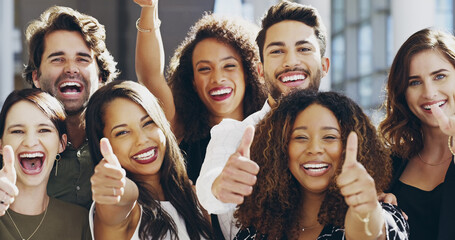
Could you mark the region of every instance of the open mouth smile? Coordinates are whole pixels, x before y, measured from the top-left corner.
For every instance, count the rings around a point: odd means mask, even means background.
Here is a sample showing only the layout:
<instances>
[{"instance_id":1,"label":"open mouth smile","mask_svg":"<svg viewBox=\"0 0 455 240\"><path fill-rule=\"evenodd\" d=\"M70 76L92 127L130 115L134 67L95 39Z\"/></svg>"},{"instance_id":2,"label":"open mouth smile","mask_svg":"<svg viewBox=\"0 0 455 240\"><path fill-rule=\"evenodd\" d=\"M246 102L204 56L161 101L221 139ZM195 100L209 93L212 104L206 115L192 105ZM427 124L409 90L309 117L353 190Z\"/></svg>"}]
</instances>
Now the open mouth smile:
<instances>
[{"instance_id":1,"label":"open mouth smile","mask_svg":"<svg viewBox=\"0 0 455 240\"><path fill-rule=\"evenodd\" d=\"M146 149L145 149L136 154L132 156L132 159L138 163L143 164L147 164L152 162L155 161L158 155L158 148L156 147L151 147Z\"/></svg>"},{"instance_id":2,"label":"open mouth smile","mask_svg":"<svg viewBox=\"0 0 455 240\"><path fill-rule=\"evenodd\" d=\"M301 167L304 171L307 174L315 177L323 175L331 168L331 165L326 163L309 163L305 164L302 164Z\"/></svg>"},{"instance_id":3,"label":"open mouth smile","mask_svg":"<svg viewBox=\"0 0 455 240\"><path fill-rule=\"evenodd\" d=\"M70 96L75 95L76 95L82 92L83 88L83 86L78 82L70 81L66 81L59 85L59 90L62 94Z\"/></svg>"},{"instance_id":4,"label":"open mouth smile","mask_svg":"<svg viewBox=\"0 0 455 240\"><path fill-rule=\"evenodd\" d=\"M45 157L44 153L40 152L28 152L26 153L22 153L18 155L18 158L23 172L29 175L34 175L38 174L42 171L45 158Z\"/></svg>"},{"instance_id":5,"label":"open mouth smile","mask_svg":"<svg viewBox=\"0 0 455 240\"><path fill-rule=\"evenodd\" d=\"M230 97L233 93L233 89L229 87L216 87L218 88L214 88L209 91L209 94L212 99L216 101L222 101Z\"/></svg>"}]
</instances>

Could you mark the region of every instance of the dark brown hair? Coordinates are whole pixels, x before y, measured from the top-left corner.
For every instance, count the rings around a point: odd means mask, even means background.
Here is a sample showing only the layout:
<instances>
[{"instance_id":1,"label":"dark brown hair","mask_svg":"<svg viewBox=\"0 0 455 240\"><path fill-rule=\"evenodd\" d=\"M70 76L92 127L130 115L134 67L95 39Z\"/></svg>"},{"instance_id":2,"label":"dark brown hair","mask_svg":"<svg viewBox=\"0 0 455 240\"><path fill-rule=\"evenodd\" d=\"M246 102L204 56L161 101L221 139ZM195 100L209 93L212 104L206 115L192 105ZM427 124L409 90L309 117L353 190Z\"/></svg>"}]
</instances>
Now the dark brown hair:
<instances>
[{"instance_id":1,"label":"dark brown hair","mask_svg":"<svg viewBox=\"0 0 455 240\"><path fill-rule=\"evenodd\" d=\"M105 41L106 35L104 26L99 23L94 17L81 13L68 7L53 6L41 14L39 19L32 21L26 29L26 40L28 44L28 53L29 57L28 62L23 72L23 75L26 81L33 85L33 80L32 73L39 70L45 46L45 37L49 34L55 31L60 30L74 31L80 33L89 48L94 51L95 56L99 70L99 75L103 82L108 82L114 79L118 76L119 72L116 68L116 63L113 57L109 52L106 47Z\"/></svg>"},{"instance_id":2,"label":"dark brown hair","mask_svg":"<svg viewBox=\"0 0 455 240\"><path fill-rule=\"evenodd\" d=\"M245 92L242 104L245 117L259 110L264 102L266 97L265 87L260 83L256 65L259 61L257 47L254 40L256 26L246 21L234 18L227 18L210 14L205 14L190 30L186 38L179 46L171 60L168 72L168 80L173 93L176 110L177 120L184 130L183 133L183 139L190 140L196 140L207 137L212 126L209 121L210 112L205 105L200 99L193 86L194 76L192 60L192 55L197 44L203 40L209 38L213 38L232 47L241 57L245 78Z\"/></svg>"},{"instance_id":3,"label":"dark brown hair","mask_svg":"<svg viewBox=\"0 0 455 240\"><path fill-rule=\"evenodd\" d=\"M403 159L407 159L411 158L423 148L424 137L421 128L421 122L410 110L405 97L409 82L410 63L415 55L426 50L432 50L437 52L445 58L455 67L455 37L449 33L439 30L426 28L415 33L405 41L398 51L391 66L386 88L387 96L383 106L386 111L386 116L379 126L380 133L390 148L393 154L398 156Z\"/></svg>"},{"instance_id":4,"label":"dark brown hair","mask_svg":"<svg viewBox=\"0 0 455 240\"><path fill-rule=\"evenodd\" d=\"M235 213L239 225L246 227L253 227L262 235L267 235L268 239L281 239L285 238L292 239L300 229L298 224L300 216L298 211L302 201L301 186L292 174L288 166L289 157L288 148L292 130L296 117L310 105L317 104L329 109L336 117L340 126L343 148L342 159L336 172L329 185L318 215L318 220L322 225L330 224L343 227L345 216L348 207L335 182L336 177L340 174L342 165L344 161L345 149L348 134L352 131L356 132L358 136L358 153L357 160L364 166L375 181L377 191L381 192L388 187L391 175L391 162L386 149L378 137L374 126L356 103L347 97L334 92L318 92L310 90L297 90L283 97L276 107L258 124L251 150L251 159L258 163L260 170L251 196L246 197L244 202Z\"/></svg>"},{"instance_id":5,"label":"dark brown hair","mask_svg":"<svg viewBox=\"0 0 455 240\"><path fill-rule=\"evenodd\" d=\"M117 98L124 98L132 101L142 107L147 112L154 122L163 132L166 138L166 149L163 162L160 171L160 183L163 189L165 197L175 208L179 214L184 219L189 237L192 239L211 238L211 229L210 224L205 218L200 210L202 209L193 190L187 175L184 160L174 135L171 130L170 125L165 116L156 98L143 86L137 83L130 81L114 81L102 87L96 91L90 99L88 105L86 112L86 134L88 138L90 152L95 164L99 163L102 158L99 142L104 136L103 131L105 124L104 112L107 104ZM161 239L169 230L173 239L178 239L176 224L165 210L161 206L157 199L156 195L148 189L148 184L139 180L133 173L126 171L128 177L137 184L139 191L139 196L138 201L142 208L143 213L139 233L140 239Z\"/></svg>"}]
</instances>

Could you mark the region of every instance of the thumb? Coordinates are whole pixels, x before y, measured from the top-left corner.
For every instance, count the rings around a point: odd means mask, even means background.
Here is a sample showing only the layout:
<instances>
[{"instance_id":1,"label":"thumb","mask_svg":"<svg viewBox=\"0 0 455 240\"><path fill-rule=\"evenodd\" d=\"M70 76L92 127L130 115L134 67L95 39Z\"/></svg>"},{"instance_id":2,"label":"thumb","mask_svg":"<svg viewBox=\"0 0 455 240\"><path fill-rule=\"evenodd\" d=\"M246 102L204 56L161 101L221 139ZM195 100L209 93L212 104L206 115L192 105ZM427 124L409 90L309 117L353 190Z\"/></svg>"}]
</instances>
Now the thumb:
<instances>
[{"instance_id":1,"label":"thumb","mask_svg":"<svg viewBox=\"0 0 455 240\"><path fill-rule=\"evenodd\" d=\"M343 170L352 166L357 163L357 158L358 142L358 138L356 133L354 132L352 132L348 135L346 147L346 151L345 160L342 168Z\"/></svg>"},{"instance_id":2,"label":"thumb","mask_svg":"<svg viewBox=\"0 0 455 240\"><path fill-rule=\"evenodd\" d=\"M237 148L237 152L241 154L240 155L245 157L250 158L250 149L254 136L254 127L251 125L249 125L245 130L240 143L239 147Z\"/></svg>"},{"instance_id":3,"label":"thumb","mask_svg":"<svg viewBox=\"0 0 455 240\"><path fill-rule=\"evenodd\" d=\"M2 170L5 172L8 179L9 180L13 183L15 184L16 182L16 173L14 165L15 156L14 158L14 152L11 146L10 145L6 145L3 149L3 161L4 165Z\"/></svg>"},{"instance_id":4,"label":"thumb","mask_svg":"<svg viewBox=\"0 0 455 240\"><path fill-rule=\"evenodd\" d=\"M429 107L431 107L431 111L433 115L437 121L440 128L445 134L450 135L455 135L455 132L451 132L449 131L455 129L455 126L451 122L449 118L442 110L437 104L434 104Z\"/></svg>"},{"instance_id":5,"label":"thumb","mask_svg":"<svg viewBox=\"0 0 455 240\"><path fill-rule=\"evenodd\" d=\"M106 161L110 164L117 167L121 167L121 166L116 156L113 152L112 148L108 139L106 138L102 138L100 141L100 149L101 153Z\"/></svg>"}]
</instances>

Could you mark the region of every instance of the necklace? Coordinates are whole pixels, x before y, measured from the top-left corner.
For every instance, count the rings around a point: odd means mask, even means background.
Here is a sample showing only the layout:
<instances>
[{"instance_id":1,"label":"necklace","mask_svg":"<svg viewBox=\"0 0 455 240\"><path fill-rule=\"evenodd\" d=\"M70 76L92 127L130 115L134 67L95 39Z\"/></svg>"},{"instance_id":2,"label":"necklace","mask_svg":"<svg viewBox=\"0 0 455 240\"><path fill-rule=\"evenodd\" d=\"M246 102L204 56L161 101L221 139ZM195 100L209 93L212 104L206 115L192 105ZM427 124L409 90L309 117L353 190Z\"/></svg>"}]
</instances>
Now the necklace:
<instances>
[{"instance_id":1,"label":"necklace","mask_svg":"<svg viewBox=\"0 0 455 240\"><path fill-rule=\"evenodd\" d=\"M315 228L319 226L319 222L317 222L317 223L311 226L307 227L302 227L302 231L303 231Z\"/></svg>"},{"instance_id":2,"label":"necklace","mask_svg":"<svg viewBox=\"0 0 455 240\"><path fill-rule=\"evenodd\" d=\"M433 163L429 163L425 161L424 161L419 152L418 155L418 156L421 161L426 164L430 166L437 166L442 164L452 159L452 156L448 156L450 157L446 160L444 160L440 162L432 164Z\"/></svg>"},{"instance_id":3,"label":"necklace","mask_svg":"<svg viewBox=\"0 0 455 240\"><path fill-rule=\"evenodd\" d=\"M23 240L27 240L31 239L34 234L35 234L42 224L46 215L48 208L47 206L44 213L44 214L40 222L36 228L30 236L26 239L23 237L16 224L8 211L8 209L6 212L11 220L14 226L19 234L20 238Z\"/></svg>"}]
</instances>

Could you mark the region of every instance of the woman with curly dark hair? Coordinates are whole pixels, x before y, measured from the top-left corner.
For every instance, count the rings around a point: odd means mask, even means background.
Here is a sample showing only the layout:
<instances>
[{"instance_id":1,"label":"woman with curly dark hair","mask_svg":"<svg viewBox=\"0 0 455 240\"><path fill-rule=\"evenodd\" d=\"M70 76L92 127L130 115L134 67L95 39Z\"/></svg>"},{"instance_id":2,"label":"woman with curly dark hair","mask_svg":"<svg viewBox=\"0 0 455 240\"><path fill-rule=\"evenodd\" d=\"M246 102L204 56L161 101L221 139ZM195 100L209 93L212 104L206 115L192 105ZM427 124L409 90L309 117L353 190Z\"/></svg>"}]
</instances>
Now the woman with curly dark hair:
<instances>
[{"instance_id":1,"label":"woman with curly dark hair","mask_svg":"<svg viewBox=\"0 0 455 240\"><path fill-rule=\"evenodd\" d=\"M210 139L210 129L224 118L229 118L241 120L260 109L266 98L265 87L261 84L257 69L259 54L254 39L258 28L252 24L238 19L220 17L210 14L206 14L192 26L185 39L179 46L171 60L168 72L168 84L164 77L164 55L162 42L159 29L158 8L158 0L133 0L142 6L142 11L137 23L138 32L136 50L136 71L139 82L143 83L162 103L163 108L184 153L186 153L188 172L190 179L195 183L200 171L207 145Z\"/></svg>"},{"instance_id":2,"label":"woman with curly dark hair","mask_svg":"<svg viewBox=\"0 0 455 240\"><path fill-rule=\"evenodd\" d=\"M377 193L387 189L391 175L391 162L388 157L388 153L377 135L374 127L358 105L348 98L333 92L316 92L302 89L285 96L257 127L254 140L251 147L251 159L257 162L260 168L252 195L245 198L245 202L236 210L235 215L241 228L235 239L397 239L407 239L408 226L400 211L392 205L378 202Z\"/></svg>"},{"instance_id":3,"label":"woman with curly dark hair","mask_svg":"<svg viewBox=\"0 0 455 240\"><path fill-rule=\"evenodd\" d=\"M393 160L394 170L391 192L396 195L399 205L409 217L412 239L452 239L455 234L454 221L455 207L453 203L455 199L455 166L453 162L452 138L455 133L453 120L450 128L448 121L439 123L437 116L445 115L453 117L455 112L455 37L450 33L434 29L422 29L411 36L405 41L398 51L391 67L387 83L387 98L385 102L386 116L380 125L380 131L391 150Z\"/></svg>"}]
</instances>

